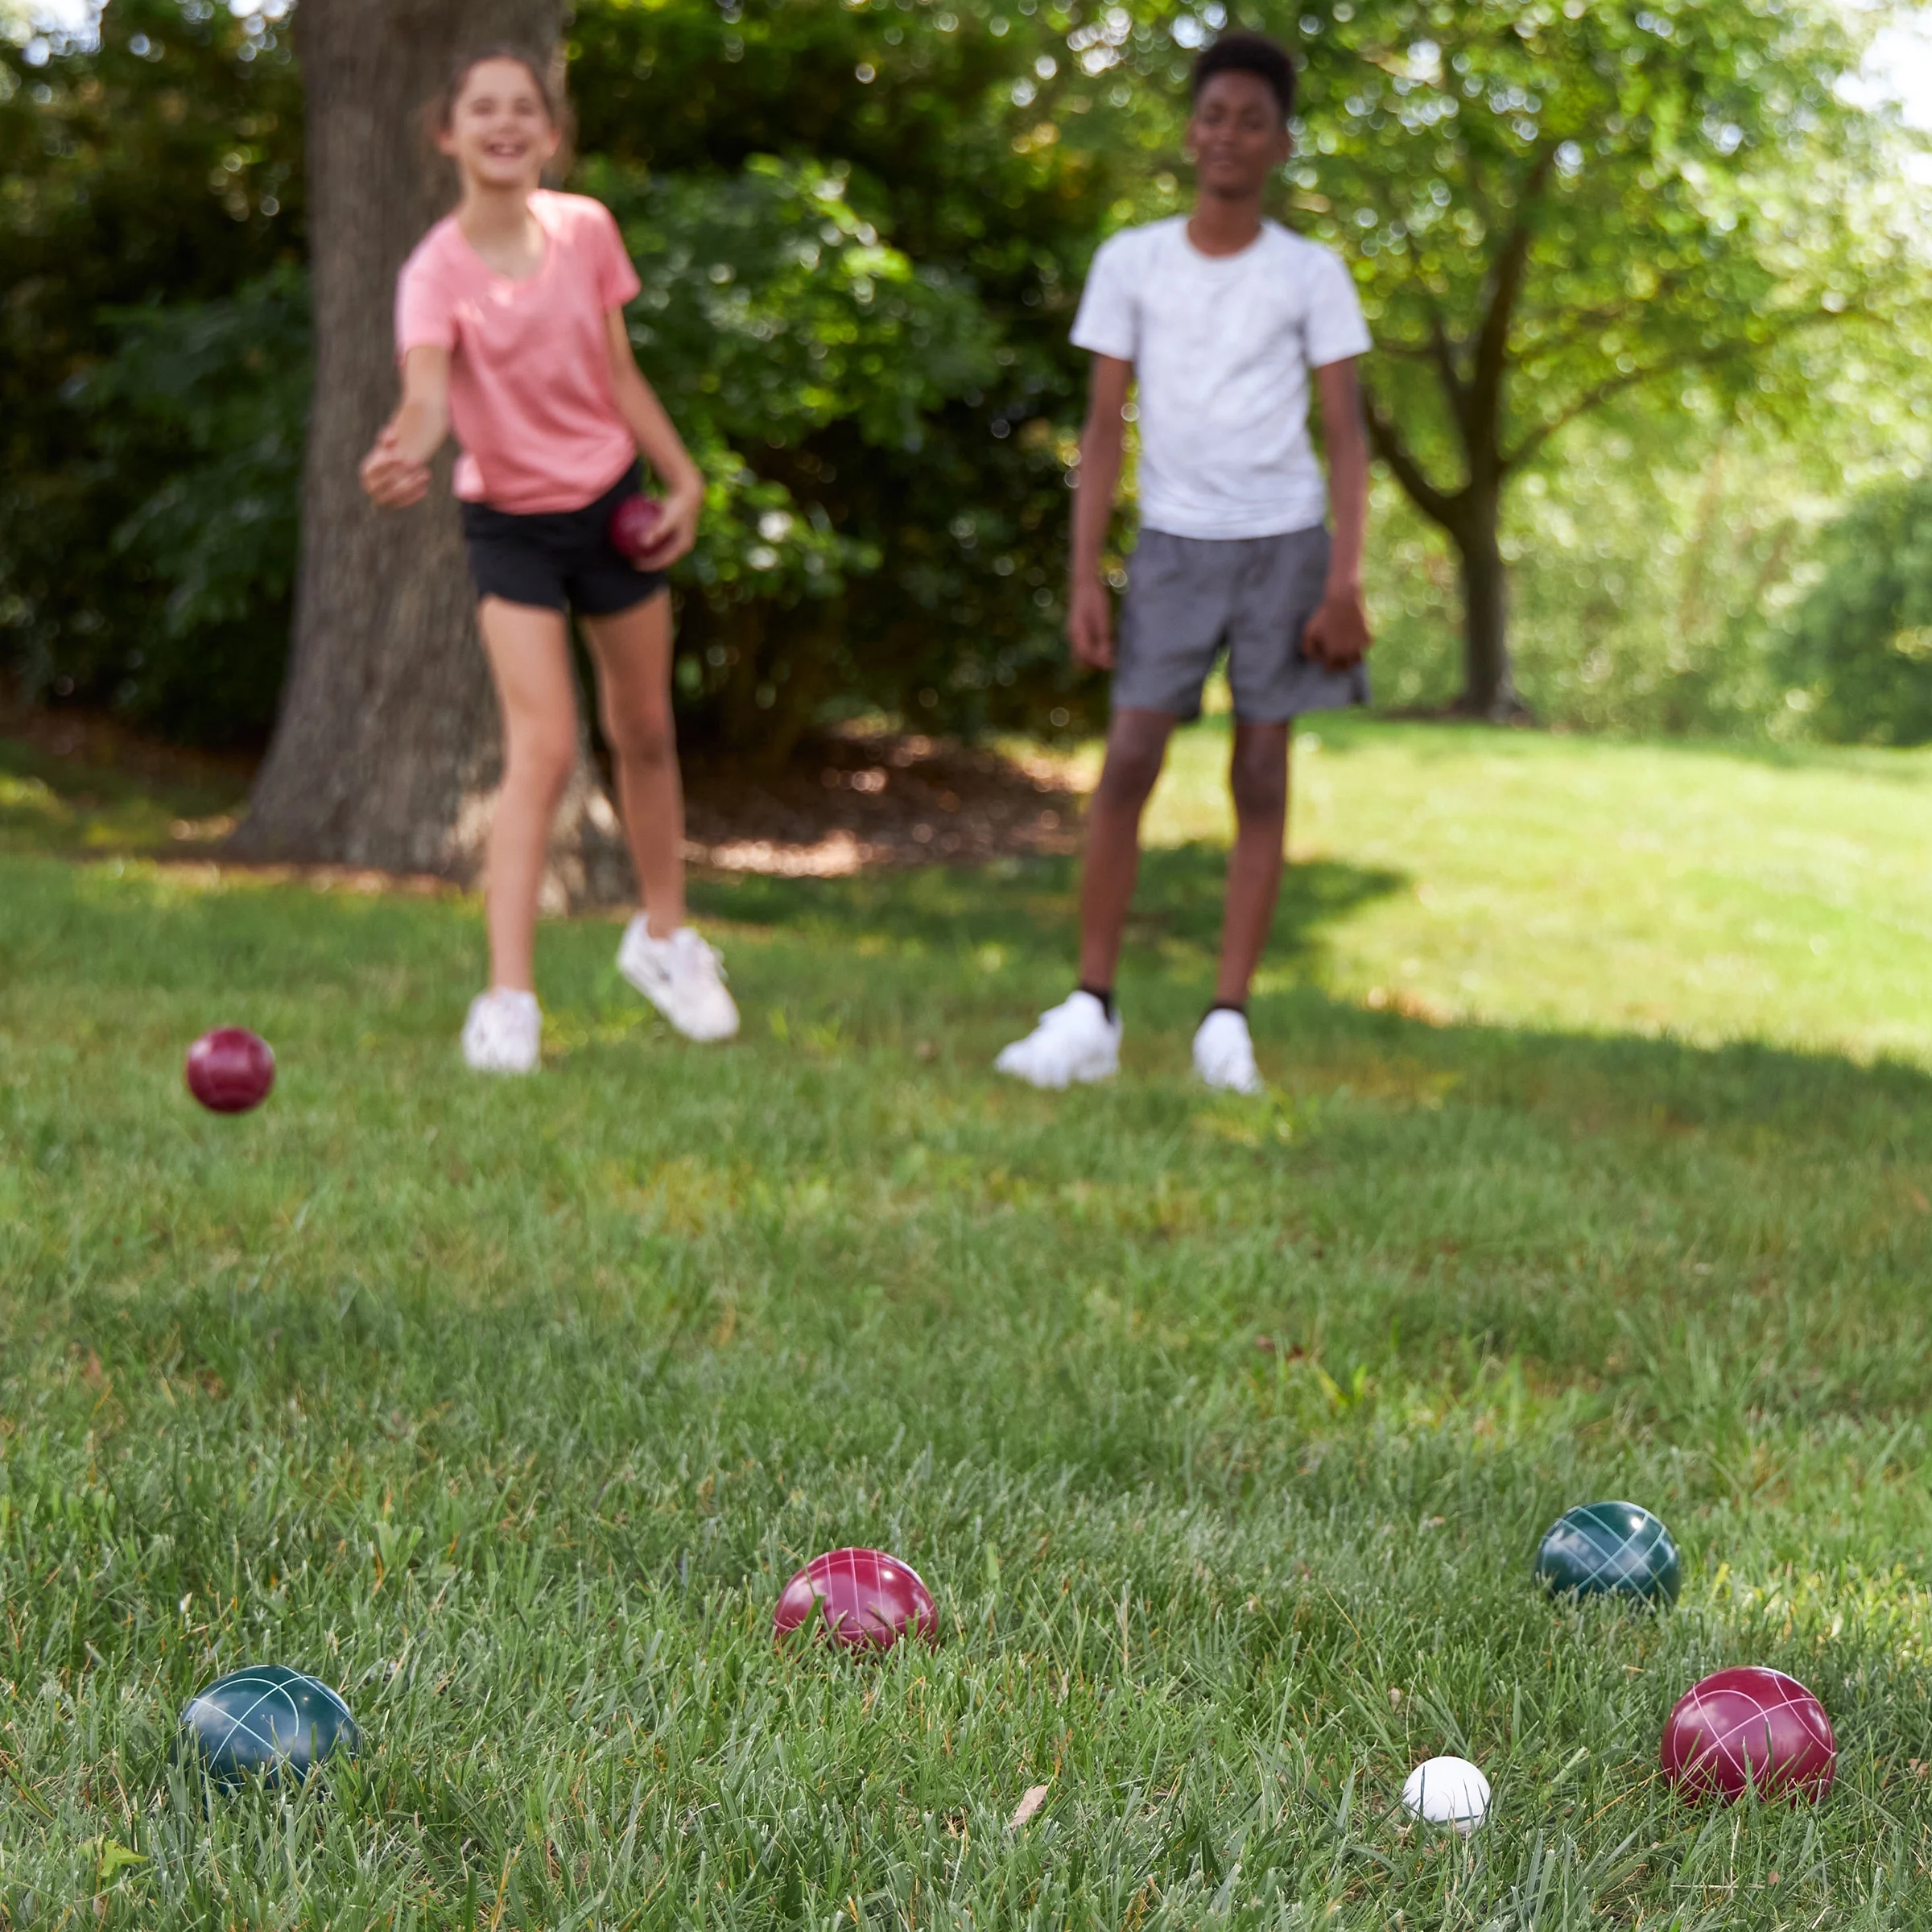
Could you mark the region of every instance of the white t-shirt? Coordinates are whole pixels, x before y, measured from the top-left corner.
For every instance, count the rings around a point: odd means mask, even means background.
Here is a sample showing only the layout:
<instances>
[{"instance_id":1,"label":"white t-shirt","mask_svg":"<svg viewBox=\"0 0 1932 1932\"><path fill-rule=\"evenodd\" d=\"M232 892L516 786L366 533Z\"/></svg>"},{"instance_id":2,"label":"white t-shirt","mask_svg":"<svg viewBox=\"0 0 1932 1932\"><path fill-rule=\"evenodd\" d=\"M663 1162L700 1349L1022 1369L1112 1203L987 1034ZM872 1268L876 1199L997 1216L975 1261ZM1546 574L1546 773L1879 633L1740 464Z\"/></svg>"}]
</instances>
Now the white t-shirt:
<instances>
[{"instance_id":1,"label":"white t-shirt","mask_svg":"<svg viewBox=\"0 0 1932 1932\"><path fill-rule=\"evenodd\" d=\"M1142 526L1186 537L1230 539L1278 534L1319 526L1326 515L1326 485L1307 433L1308 370L1368 352L1373 345L1348 269L1337 254L1269 221L1251 246L1232 257L1205 256L1187 239L1186 217L1176 217L1115 234L1096 253L1071 334L1076 347L1134 363L1140 408L1139 494Z\"/></svg>"}]
</instances>

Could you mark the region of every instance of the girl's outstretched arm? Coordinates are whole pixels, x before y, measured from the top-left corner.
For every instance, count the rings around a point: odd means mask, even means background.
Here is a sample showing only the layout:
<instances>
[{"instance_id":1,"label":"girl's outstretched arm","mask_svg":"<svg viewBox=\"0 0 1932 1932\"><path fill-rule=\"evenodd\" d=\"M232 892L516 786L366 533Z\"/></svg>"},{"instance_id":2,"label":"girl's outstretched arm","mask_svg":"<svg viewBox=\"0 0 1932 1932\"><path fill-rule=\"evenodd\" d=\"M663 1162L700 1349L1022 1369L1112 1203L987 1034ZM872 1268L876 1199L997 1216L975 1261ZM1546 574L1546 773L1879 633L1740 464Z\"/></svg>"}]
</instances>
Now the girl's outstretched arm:
<instances>
[{"instance_id":1,"label":"girl's outstretched arm","mask_svg":"<svg viewBox=\"0 0 1932 1932\"><path fill-rule=\"evenodd\" d=\"M450 352L440 347L419 346L408 350L402 361L402 400L361 466L360 477L364 489L380 508L402 508L420 501L428 490L430 462L448 433Z\"/></svg>"},{"instance_id":2,"label":"girl's outstretched arm","mask_svg":"<svg viewBox=\"0 0 1932 1932\"><path fill-rule=\"evenodd\" d=\"M613 396L617 410L646 462L663 486L663 517L654 543L638 559L641 568L664 570L692 548L705 493L703 476L684 446L669 416L638 366L621 309L612 309L606 316Z\"/></svg>"}]
</instances>

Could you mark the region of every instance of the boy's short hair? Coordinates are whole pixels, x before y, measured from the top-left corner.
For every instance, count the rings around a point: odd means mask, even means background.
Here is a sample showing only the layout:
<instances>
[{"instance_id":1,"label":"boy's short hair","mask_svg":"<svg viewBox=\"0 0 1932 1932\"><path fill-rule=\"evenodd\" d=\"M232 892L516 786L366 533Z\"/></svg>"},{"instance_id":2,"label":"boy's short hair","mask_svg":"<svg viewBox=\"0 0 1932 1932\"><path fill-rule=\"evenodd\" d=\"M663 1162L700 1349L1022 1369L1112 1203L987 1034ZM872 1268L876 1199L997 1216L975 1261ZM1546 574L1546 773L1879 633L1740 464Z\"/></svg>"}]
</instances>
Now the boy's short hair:
<instances>
[{"instance_id":1,"label":"boy's short hair","mask_svg":"<svg viewBox=\"0 0 1932 1932\"><path fill-rule=\"evenodd\" d=\"M1284 125L1293 117L1297 78L1292 58L1279 43L1263 35L1239 31L1220 36L1198 54L1193 66L1191 86L1191 98L1197 102L1206 85L1217 74L1230 72L1249 72L1264 80L1276 94Z\"/></svg>"}]
</instances>

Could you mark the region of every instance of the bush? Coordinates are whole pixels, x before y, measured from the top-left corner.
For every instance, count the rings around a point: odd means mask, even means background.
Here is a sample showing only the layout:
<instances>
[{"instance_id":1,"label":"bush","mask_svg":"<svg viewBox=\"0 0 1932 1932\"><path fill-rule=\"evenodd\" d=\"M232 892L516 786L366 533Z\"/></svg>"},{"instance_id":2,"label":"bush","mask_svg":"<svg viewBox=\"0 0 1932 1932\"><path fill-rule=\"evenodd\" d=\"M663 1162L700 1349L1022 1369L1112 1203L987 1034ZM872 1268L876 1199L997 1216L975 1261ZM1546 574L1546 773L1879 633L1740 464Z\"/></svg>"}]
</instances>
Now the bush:
<instances>
[{"instance_id":1,"label":"bush","mask_svg":"<svg viewBox=\"0 0 1932 1932\"><path fill-rule=\"evenodd\" d=\"M815 716L881 708L957 732L1050 718L1069 730L1088 722L1100 685L1075 681L1059 634L1067 464L1083 370L1064 338L1072 275L1100 227L1101 170L1090 155L1022 153L1011 138L1012 79L1034 56L1026 32L954 31L916 14L900 31L811 6L774 5L734 56L733 23L696 0L649 10L588 0L576 13L573 88L588 153L576 183L617 210L646 287L633 314L641 355L712 479L703 543L684 571L679 702L695 731L778 755ZM19 186L0 206L7 470L0 486L0 657L33 693L111 704L175 737L214 745L263 740L287 652L309 355L299 229L286 207L299 146L299 93L275 28L192 0L116 0L97 46L55 47L39 66L0 46L0 152ZM875 88L851 84L854 32L880 64Z\"/></svg>"},{"instance_id":2,"label":"bush","mask_svg":"<svg viewBox=\"0 0 1932 1932\"><path fill-rule=\"evenodd\" d=\"M1932 741L1932 477L1882 485L1867 492L1825 533L1820 547L1821 577L1794 612L1784 640L1781 667L1793 693L1808 709L1818 734L1839 741L1905 746Z\"/></svg>"}]
</instances>

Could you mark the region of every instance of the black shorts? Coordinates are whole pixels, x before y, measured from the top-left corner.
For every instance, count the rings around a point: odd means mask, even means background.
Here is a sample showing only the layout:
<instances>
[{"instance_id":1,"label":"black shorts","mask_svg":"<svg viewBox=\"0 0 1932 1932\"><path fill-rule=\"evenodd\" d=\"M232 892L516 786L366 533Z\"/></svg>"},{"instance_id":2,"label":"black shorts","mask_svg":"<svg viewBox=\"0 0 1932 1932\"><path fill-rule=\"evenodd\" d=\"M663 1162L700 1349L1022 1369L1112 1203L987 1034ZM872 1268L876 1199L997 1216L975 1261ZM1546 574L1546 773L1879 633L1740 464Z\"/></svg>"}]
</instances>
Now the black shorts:
<instances>
[{"instance_id":1,"label":"black shorts","mask_svg":"<svg viewBox=\"0 0 1932 1932\"><path fill-rule=\"evenodd\" d=\"M649 599L665 587L664 572L641 570L613 545L608 531L613 512L623 498L641 493L641 473L635 465L594 502L575 510L516 514L474 501L460 506L470 570L480 599L494 597L514 604L597 616L616 615Z\"/></svg>"}]
</instances>

